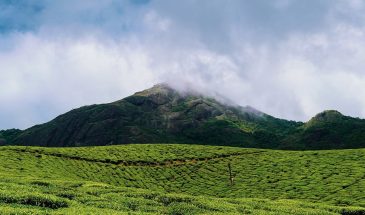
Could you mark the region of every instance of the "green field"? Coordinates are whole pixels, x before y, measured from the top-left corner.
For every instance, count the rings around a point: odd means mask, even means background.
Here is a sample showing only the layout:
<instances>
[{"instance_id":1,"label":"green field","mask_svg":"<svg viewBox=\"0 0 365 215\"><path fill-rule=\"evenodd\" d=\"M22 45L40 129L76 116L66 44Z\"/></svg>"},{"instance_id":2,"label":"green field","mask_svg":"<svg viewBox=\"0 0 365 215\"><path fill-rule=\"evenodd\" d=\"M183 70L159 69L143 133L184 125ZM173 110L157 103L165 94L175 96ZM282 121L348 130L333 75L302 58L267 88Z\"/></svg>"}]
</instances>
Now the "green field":
<instances>
[{"instance_id":1,"label":"green field","mask_svg":"<svg viewBox=\"0 0 365 215\"><path fill-rule=\"evenodd\" d=\"M9 147L0 147L0 214L140 214L317 214L365 214L365 149L334 150L324 151L288 151L193 145L153 144L135 144L131 145L76 148ZM231 178L228 166L231 165Z\"/></svg>"}]
</instances>

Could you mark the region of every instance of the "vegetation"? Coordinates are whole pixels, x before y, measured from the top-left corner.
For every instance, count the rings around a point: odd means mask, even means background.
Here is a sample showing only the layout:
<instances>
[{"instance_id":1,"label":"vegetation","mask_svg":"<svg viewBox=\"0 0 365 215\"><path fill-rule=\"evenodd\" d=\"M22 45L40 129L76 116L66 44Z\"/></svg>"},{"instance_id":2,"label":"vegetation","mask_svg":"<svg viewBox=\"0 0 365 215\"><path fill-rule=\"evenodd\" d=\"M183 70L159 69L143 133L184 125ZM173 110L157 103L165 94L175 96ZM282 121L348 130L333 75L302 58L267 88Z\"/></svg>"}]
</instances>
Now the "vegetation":
<instances>
[{"instance_id":1,"label":"vegetation","mask_svg":"<svg viewBox=\"0 0 365 215\"><path fill-rule=\"evenodd\" d=\"M12 142L19 134L20 136L21 130L17 129L10 129L8 130L0 130L0 146L4 145L8 142Z\"/></svg>"},{"instance_id":2,"label":"vegetation","mask_svg":"<svg viewBox=\"0 0 365 215\"><path fill-rule=\"evenodd\" d=\"M169 194L140 189L119 187L113 186L103 183L99 183L84 181L76 181L42 180L31 178L21 179L8 177L6 178L0 178L0 211L4 214L278 214L311 214L315 215L354 214L360 214L364 212L364 209L360 207L351 207L331 206L323 204L316 204L303 201L285 200L251 199L240 199L218 198L185 195L181 194Z\"/></svg>"},{"instance_id":3,"label":"vegetation","mask_svg":"<svg viewBox=\"0 0 365 215\"><path fill-rule=\"evenodd\" d=\"M0 147L0 210L4 214L101 214L228 214L365 214L365 149L318 151L287 151L194 145L164 144L130 144L132 145L95 147L67 148L53 148L10 146Z\"/></svg>"},{"instance_id":4,"label":"vegetation","mask_svg":"<svg viewBox=\"0 0 365 215\"><path fill-rule=\"evenodd\" d=\"M307 123L289 121L275 118L248 107L233 106L192 92L178 92L165 85L159 85L113 103L81 107L60 116L50 122L21 131L16 129L0 131L0 171L0 214L228 214L324 214L365 215L365 120L344 116L336 111L326 111L315 116ZM312 149L323 149L320 151L309 151ZM292 149L308 151L288 151ZM272 149L288 149L283 151ZM49 148L34 146L49 146Z\"/></svg>"},{"instance_id":5,"label":"vegetation","mask_svg":"<svg viewBox=\"0 0 365 215\"><path fill-rule=\"evenodd\" d=\"M84 181L74 181L42 180L31 178L21 179L8 177L6 178L0 178L0 210L2 214L111 214L218 214L281 214L325 215L346 214L360 214L364 212L364 209L360 207L351 207L331 206L323 204L316 204L303 201L285 200L251 199L245 199L215 198L199 196L193 196L181 194L169 194L133 188L127 188L112 186L107 184Z\"/></svg>"},{"instance_id":6,"label":"vegetation","mask_svg":"<svg viewBox=\"0 0 365 215\"><path fill-rule=\"evenodd\" d=\"M365 134L365 125L364 127L365 120L343 116L342 114L337 111L325 111L318 114L314 117L308 122L302 126L298 128L297 132L295 132L289 136L287 142L288 146L291 145L299 145L303 149L309 148L316 149L330 149L353 148L364 148Z\"/></svg>"},{"instance_id":7,"label":"vegetation","mask_svg":"<svg viewBox=\"0 0 365 215\"><path fill-rule=\"evenodd\" d=\"M208 145L236 146L248 148L285 149L299 150L322 149L365 148L365 120L343 116L335 111L327 111L319 114L307 123L289 121L273 117L258 111L250 107L244 107L229 105L211 98L205 97L195 92L179 92L165 85L157 85L152 88L135 94L124 99L108 104L86 106L71 111L58 117L50 122L21 131L0 131L0 145L20 145L56 147L110 145L133 143L191 143Z\"/></svg>"}]
</instances>

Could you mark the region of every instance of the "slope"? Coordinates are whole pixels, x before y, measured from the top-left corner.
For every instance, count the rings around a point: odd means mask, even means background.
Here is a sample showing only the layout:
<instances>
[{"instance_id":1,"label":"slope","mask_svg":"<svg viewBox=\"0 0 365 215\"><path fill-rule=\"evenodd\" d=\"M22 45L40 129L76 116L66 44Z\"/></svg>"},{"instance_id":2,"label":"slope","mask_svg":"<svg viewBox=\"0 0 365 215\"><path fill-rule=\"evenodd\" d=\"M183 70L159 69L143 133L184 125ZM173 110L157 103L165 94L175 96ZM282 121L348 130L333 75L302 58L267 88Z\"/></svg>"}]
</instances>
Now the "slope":
<instances>
[{"instance_id":1,"label":"slope","mask_svg":"<svg viewBox=\"0 0 365 215\"><path fill-rule=\"evenodd\" d=\"M204 96L194 91L177 91L164 84L160 84L148 89L137 93L121 100L112 103L87 106L76 109L62 115L47 123L35 126L23 131L16 130L0 131L0 145L21 145L59 147L80 146L114 145L132 143L189 143L211 145L235 146L251 148L286 149L298 150L327 149L365 148L365 120L346 116L336 111L326 111L319 114L306 123L290 121L276 118L249 107L243 107L229 104L223 101Z\"/></svg>"},{"instance_id":2,"label":"slope","mask_svg":"<svg viewBox=\"0 0 365 215\"><path fill-rule=\"evenodd\" d=\"M12 142L17 136L21 134L22 131L18 129L9 129L7 130L0 130L0 146L3 145L4 145L8 142Z\"/></svg>"},{"instance_id":3,"label":"slope","mask_svg":"<svg viewBox=\"0 0 365 215\"><path fill-rule=\"evenodd\" d=\"M242 199L216 198L200 196L194 196L179 194L169 194L165 193L133 188L117 187L106 184L87 181L78 181L56 180L29 178L24 178L20 179L16 177L8 178L4 178L0 177L0 210L2 215L27 215L35 214L39 215L68 214L86 214L90 215L95 214L106 214L110 215L115 214L163 214L170 215L187 214L191 215L200 214L213 214L217 215L232 214L250 214L257 215L261 214L278 215L349 215L364 214L364 208L358 207L333 206L322 204L316 204L303 201L285 200L251 199Z\"/></svg>"},{"instance_id":4,"label":"slope","mask_svg":"<svg viewBox=\"0 0 365 215\"><path fill-rule=\"evenodd\" d=\"M299 126L296 131L289 135L286 140L282 141L287 143L288 148L311 149L330 149L353 148L365 148L365 120L342 115L340 112L333 110L329 110L318 114L302 126ZM286 144L282 144L283 147Z\"/></svg>"},{"instance_id":5,"label":"slope","mask_svg":"<svg viewBox=\"0 0 365 215\"><path fill-rule=\"evenodd\" d=\"M281 138L302 123L293 122L277 119L248 107L244 107L228 105L211 98L205 97L195 92L179 92L161 83L152 88L135 94L119 101L107 104L86 106L71 111L56 118L48 123L38 125L24 131L10 143L21 145L53 146L82 146L105 145L132 143L151 143L166 142L207 144L270 148L277 148Z\"/></svg>"},{"instance_id":6,"label":"slope","mask_svg":"<svg viewBox=\"0 0 365 215\"><path fill-rule=\"evenodd\" d=\"M291 151L248 149L233 147L167 144L130 144L132 145L114 146L70 148L12 147L0 147L0 171L3 176L15 176L25 178L42 178L46 180L91 181L110 184L116 186L146 189L157 192L180 193L197 196L204 196L228 198L290 199L343 206L365 206L365 149L318 151ZM231 175L227 165L231 165Z\"/></svg>"}]
</instances>

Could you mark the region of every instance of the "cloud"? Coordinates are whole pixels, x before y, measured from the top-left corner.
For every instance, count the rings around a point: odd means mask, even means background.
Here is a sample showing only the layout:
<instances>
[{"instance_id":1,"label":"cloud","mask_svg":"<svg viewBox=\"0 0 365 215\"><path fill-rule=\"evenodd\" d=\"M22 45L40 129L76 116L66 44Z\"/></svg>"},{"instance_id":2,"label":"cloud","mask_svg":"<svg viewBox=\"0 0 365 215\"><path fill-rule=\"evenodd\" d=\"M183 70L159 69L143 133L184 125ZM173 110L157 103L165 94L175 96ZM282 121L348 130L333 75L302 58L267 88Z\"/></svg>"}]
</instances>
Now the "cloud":
<instances>
[{"instance_id":1,"label":"cloud","mask_svg":"<svg viewBox=\"0 0 365 215\"><path fill-rule=\"evenodd\" d=\"M178 88L191 87L211 95L217 93L241 105L249 105L278 117L297 120L307 120L316 113L326 109L336 109L353 116L365 117L365 75L363 71L365 67L364 35L365 31L364 6L361 1L312 1L279 0L273 1L232 1L228 4L219 0L187 1L107 1L68 2L36 1L11 1L7 4L0 3L0 59L0 129L13 127L24 128L47 121L60 114L73 108L88 104L109 102L120 99L135 92L149 87L158 82L168 82ZM26 11L20 16L16 16L21 10Z\"/></svg>"},{"instance_id":2,"label":"cloud","mask_svg":"<svg viewBox=\"0 0 365 215\"><path fill-rule=\"evenodd\" d=\"M19 35L15 42L16 46L10 51L0 54L0 64L2 69L0 77L0 86L4 89L0 91L1 108L0 119L7 119L1 122L3 126L26 127L43 121L72 108L87 104L109 102L119 99L136 91L150 86L156 82L153 73L149 73L149 59L143 51L135 44L131 42L125 43L104 43L93 38L86 38L78 40L64 41L47 41L34 34Z\"/></svg>"}]
</instances>

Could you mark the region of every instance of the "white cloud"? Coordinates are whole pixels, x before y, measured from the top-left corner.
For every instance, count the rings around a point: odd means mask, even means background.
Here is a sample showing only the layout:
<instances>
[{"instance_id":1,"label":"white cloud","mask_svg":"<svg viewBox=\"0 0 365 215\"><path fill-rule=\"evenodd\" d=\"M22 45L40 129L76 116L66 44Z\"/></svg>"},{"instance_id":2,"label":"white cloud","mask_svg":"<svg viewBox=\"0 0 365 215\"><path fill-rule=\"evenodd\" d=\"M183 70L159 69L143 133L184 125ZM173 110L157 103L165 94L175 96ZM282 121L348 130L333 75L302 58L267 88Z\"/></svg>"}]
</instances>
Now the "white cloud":
<instances>
[{"instance_id":1,"label":"white cloud","mask_svg":"<svg viewBox=\"0 0 365 215\"><path fill-rule=\"evenodd\" d=\"M45 121L67 110L83 105L95 103L108 102L119 99L132 93L150 86L157 81L149 66L149 59L142 49L138 48L138 44L126 43L106 43L90 38L69 41L47 40L38 35L30 34L18 35L15 47L10 51L0 54L0 66L2 70L0 76L0 84L2 88L0 95L2 115L12 115L14 122L1 122L3 123L24 128L33 124ZM21 123L17 122L19 112L23 113ZM36 109L42 105L49 108L49 110ZM29 122L22 124L24 120Z\"/></svg>"},{"instance_id":2,"label":"white cloud","mask_svg":"<svg viewBox=\"0 0 365 215\"><path fill-rule=\"evenodd\" d=\"M273 103L285 104L285 107L281 106L277 109L267 106L261 106L262 109L277 116L305 120L317 113L325 109L337 109L348 115L365 117L364 112L365 108L364 104L365 100L362 95L365 90L365 74L363 70L365 67L365 52L362 47L365 47L364 35L365 29L346 25L339 26L335 25L327 32L323 32L319 34L299 35L295 35L289 40L278 44L279 49L271 49L269 54L265 56L272 59L271 63L267 64L265 69L264 78L273 80L274 84L272 89L256 90L270 96L270 91L277 92L285 92L283 97L275 95ZM290 109L298 108L291 117L290 115ZM295 98L293 101L286 101L288 96ZM270 98L265 98L265 100L270 100Z\"/></svg>"},{"instance_id":3,"label":"white cloud","mask_svg":"<svg viewBox=\"0 0 365 215\"><path fill-rule=\"evenodd\" d=\"M264 13L242 16L237 12L244 7L268 10L269 7L262 2L244 4L239 0L223 7L217 0L210 4L203 2L201 6L192 8L194 1L180 2L176 9L168 4L162 6L155 2L150 3L150 8L138 10L138 15L131 15L134 10L126 11L121 15L113 8L112 19L107 19L109 4L104 4L99 10L94 3L90 5L90 12L99 11L102 15L101 21L94 25L90 24L92 16L87 16L87 22L61 24L56 20L45 21L37 30L0 36L0 128L18 127L23 128L49 120L58 115L73 108L89 104L114 101L151 86L156 83L166 81L179 88L191 87L210 94L218 93L241 105L250 105L275 116L289 119L304 120L325 109L337 109L343 113L355 116L365 117L365 48L365 25L359 20L353 22L353 17L362 17L362 5L355 1L349 6L339 7L345 3L341 1L329 6L329 12L314 17L322 17L317 26L308 18L298 19L297 23L305 23L309 26L314 25L313 29L307 30L283 21L297 12L295 8L296 1L278 0L275 7L283 13L288 13L286 17L280 17L275 10L269 15L273 20L267 21ZM119 22L126 24L131 30L117 33L113 30ZM43 13L43 17L54 17L49 11L64 11L61 7L51 7L51 10ZM79 17L78 8L72 11L73 18ZM69 29L82 27L87 26L74 32ZM287 28L276 24L282 22Z\"/></svg>"}]
</instances>

